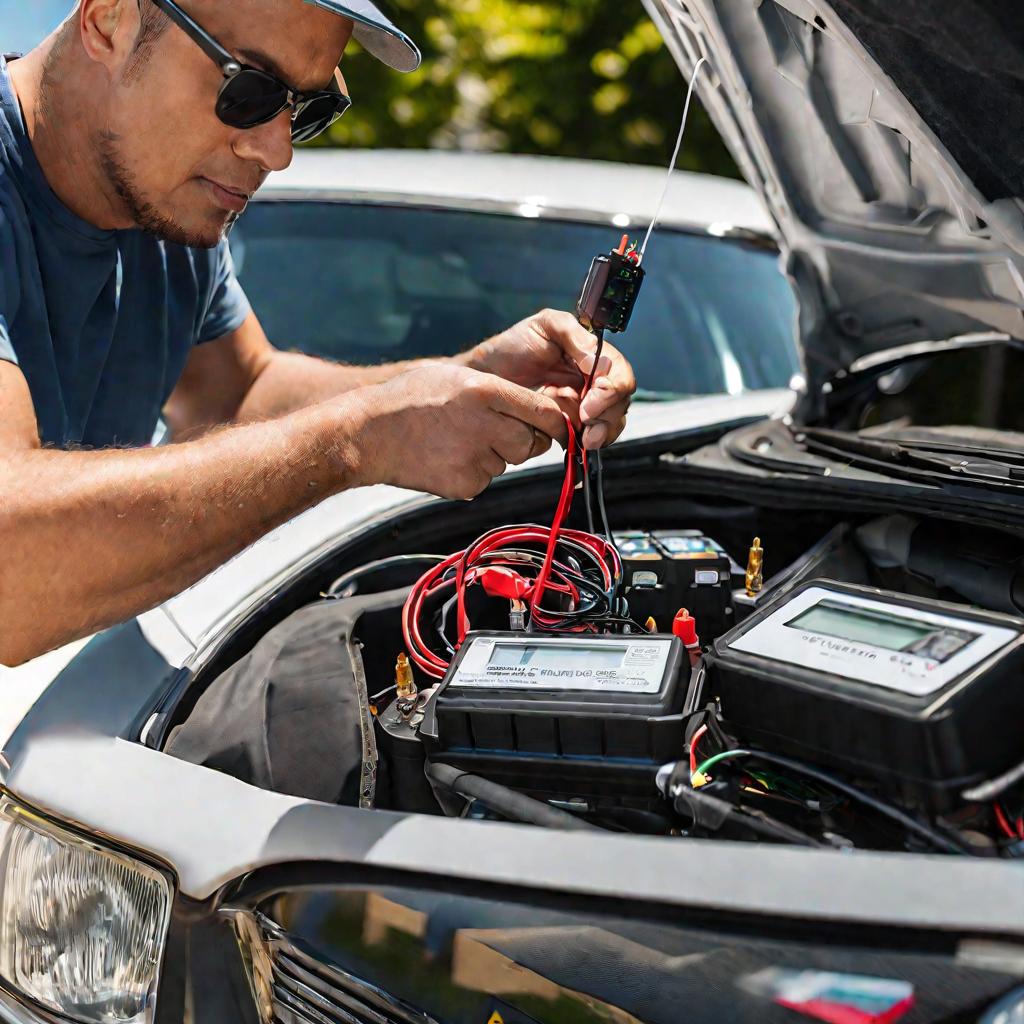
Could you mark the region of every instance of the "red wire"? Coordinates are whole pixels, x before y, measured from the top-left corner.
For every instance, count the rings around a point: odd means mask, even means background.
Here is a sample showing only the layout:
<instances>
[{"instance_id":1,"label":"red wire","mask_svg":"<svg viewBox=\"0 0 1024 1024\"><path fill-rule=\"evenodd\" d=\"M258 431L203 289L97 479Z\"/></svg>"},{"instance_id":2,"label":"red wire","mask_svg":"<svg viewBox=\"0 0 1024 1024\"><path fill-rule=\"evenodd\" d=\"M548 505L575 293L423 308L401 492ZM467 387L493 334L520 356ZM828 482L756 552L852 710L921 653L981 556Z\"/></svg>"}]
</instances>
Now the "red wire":
<instances>
[{"instance_id":1,"label":"red wire","mask_svg":"<svg viewBox=\"0 0 1024 1024\"><path fill-rule=\"evenodd\" d=\"M1024 819L1018 819L1016 831L1011 824L1005 812L999 803L995 803L993 806L995 817L1001 829L1008 838L1024 840Z\"/></svg>"},{"instance_id":2,"label":"red wire","mask_svg":"<svg viewBox=\"0 0 1024 1024\"><path fill-rule=\"evenodd\" d=\"M520 547L524 544L545 544L545 555L540 570L526 592L532 621L543 627L578 632L594 629L586 623L565 627L558 616L547 612L541 605L547 592L568 596L575 606L580 600L580 590L563 575L569 569L554 559L559 540L566 540L589 551L600 565L605 589L610 589L621 574L622 567L618 550L604 538L580 531L565 529L564 524L572 505L575 488L575 462L579 441L568 419L567 470L551 528L532 525L506 527L490 531L464 551L453 554L428 571L415 585L403 610L402 629L410 657L419 668L432 677L442 678L448 666L447 661L433 652L424 641L419 627L425 602L443 590L454 586L457 601L458 637L456 648L464 641L470 627L466 606L466 590L478 580L479 574L496 565L502 565L515 571L521 570L524 564L509 556L501 557L506 549Z\"/></svg>"},{"instance_id":3,"label":"red wire","mask_svg":"<svg viewBox=\"0 0 1024 1024\"><path fill-rule=\"evenodd\" d=\"M531 616L535 617L547 586L557 544L566 517L571 507L575 489L575 462L577 442L576 435L571 422L566 415L568 438L566 454L566 471L560 498L549 534L544 562L535 584L530 605Z\"/></svg>"},{"instance_id":4,"label":"red wire","mask_svg":"<svg viewBox=\"0 0 1024 1024\"><path fill-rule=\"evenodd\" d=\"M700 740L708 730L706 723L698 728L691 739L690 743L689 754L690 772L691 776L696 773L698 765L697 760L697 747Z\"/></svg>"}]
</instances>

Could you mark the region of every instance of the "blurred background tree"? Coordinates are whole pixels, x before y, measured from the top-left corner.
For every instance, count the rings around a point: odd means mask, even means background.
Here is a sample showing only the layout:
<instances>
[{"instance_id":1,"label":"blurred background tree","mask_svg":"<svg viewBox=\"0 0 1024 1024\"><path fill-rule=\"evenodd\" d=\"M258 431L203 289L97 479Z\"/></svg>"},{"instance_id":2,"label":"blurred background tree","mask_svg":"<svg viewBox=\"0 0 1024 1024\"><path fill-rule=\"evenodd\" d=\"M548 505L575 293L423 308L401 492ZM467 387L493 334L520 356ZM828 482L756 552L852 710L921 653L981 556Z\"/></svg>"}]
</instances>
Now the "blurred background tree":
<instances>
[{"instance_id":1,"label":"blurred background tree","mask_svg":"<svg viewBox=\"0 0 1024 1024\"><path fill-rule=\"evenodd\" d=\"M556 155L665 165L671 155L686 85L639 0L620 4L606 0L393 0L386 6L393 19L421 45L425 62L417 72L404 76L388 70L354 45L343 62L356 103L320 145L403 148L439 147ZM0 0L0 49L29 50L72 9L74 0ZM737 177L736 168L699 103L693 107L680 167Z\"/></svg>"},{"instance_id":2,"label":"blurred background tree","mask_svg":"<svg viewBox=\"0 0 1024 1024\"><path fill-rule=\"evenodd\" d=\"M387 8L397 24L418 41L425 58L420 70L398 76L353 45L343 64L353 93L354 106L320 144L364 147L465 149L553 155L665 165L670 158L685 95L685 84L657 30L638 2L616 4L601 0L394 0ZM679 167L738 177L736 167L700 104L694 106Z\"/></svg>"}]
</instances>

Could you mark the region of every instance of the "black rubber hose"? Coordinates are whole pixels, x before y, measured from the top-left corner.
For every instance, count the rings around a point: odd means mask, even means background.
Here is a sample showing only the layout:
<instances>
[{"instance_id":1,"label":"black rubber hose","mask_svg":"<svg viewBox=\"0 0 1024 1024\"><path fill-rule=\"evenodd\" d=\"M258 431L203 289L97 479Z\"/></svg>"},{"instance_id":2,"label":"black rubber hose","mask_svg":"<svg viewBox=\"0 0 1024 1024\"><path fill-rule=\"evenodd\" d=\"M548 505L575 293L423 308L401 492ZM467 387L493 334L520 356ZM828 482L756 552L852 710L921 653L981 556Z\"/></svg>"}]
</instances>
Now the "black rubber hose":
<instances>
[{"instance_id":1,"label":"black rubber hose","mask_svg":"<svg viewBox=\"0 0 1024 1024\"><path fill-rule=\"evenodd\" d=\"M465 772L446 764L433 762L429 764L426 770L429 779L460 796L478 800L487 807L503 816L519 822L553 829L568 830L605 831L598 827L569 813L527 796L504 786Z\"/></svg>"},{"instance_id":2,"label":"black rubber hose","mask_svg":"<svg viewBox=\"0 0 1024 1024\"><path fill-rule=\"evenodd\" d=\"M752 813L737 810L730 816L730 820L747 828L758 835L785 843L818 848L829 848L828 844L820 842L808 835L762 812Z\"/></svg>"}]
</instances>

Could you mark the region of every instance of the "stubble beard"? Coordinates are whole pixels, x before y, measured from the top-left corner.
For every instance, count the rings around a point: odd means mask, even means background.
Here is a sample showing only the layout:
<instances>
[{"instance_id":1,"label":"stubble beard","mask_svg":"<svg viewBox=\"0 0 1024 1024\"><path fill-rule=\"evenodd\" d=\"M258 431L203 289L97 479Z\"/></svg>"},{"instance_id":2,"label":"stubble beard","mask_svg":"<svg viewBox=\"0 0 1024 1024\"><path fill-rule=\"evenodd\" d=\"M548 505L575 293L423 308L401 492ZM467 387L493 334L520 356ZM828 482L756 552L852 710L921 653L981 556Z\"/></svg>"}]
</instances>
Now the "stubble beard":
<instances>
[{"instance_id":1,"label":"stubble beard","mask_svg":"<svg viewBox=\"0 0 1024 1024\"><path fill-rule=\"evenodd\" d=\"M164 242L191 248L214 249L226 235L237 215L231 214L216 235L187 230L155 207L139 189L135 178L121 157L118 146L119 138L116 134L105 132L98 136L97 145L102 171L138 229Z\"/></svg>"}]
</instances>

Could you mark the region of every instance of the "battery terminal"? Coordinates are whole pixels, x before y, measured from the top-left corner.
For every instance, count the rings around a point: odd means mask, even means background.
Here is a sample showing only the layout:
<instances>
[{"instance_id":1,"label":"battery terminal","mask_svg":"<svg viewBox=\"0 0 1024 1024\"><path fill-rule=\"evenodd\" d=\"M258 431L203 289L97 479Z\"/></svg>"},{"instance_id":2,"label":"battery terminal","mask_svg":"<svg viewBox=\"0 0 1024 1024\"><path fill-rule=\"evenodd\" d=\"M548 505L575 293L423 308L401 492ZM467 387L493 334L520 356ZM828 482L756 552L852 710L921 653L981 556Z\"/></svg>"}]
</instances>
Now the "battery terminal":
<instances>
[{"instance_id":1,"label":"battery terminal","mask_svg":"<svg viewBox=\"0 0 1024 1024\"><path fill-rule=\"evenodd\" d=\"M763 551L760 538L755 537L749 551L748 559L745 577L745 586L747 597L753 597L760 593L763 587Z\"/></svg>"},{"instance_id":2,"label":"battery terminal","mask_svg":"<svg viewBox=\"0 0 1024 1024\"><path fill-rule=\"evenodd\" d=\"M416 697L418 691L414 680L412 667L405 652L400 652L397 658L395 672L395 683L398 699L405 700Z\"/></svg>"}]
</instances>

